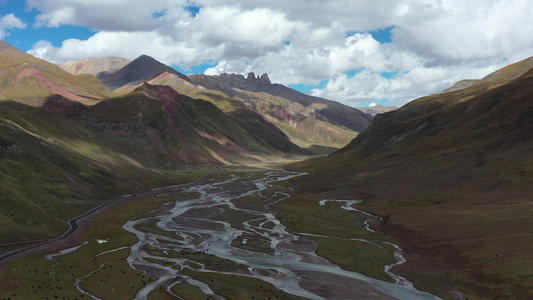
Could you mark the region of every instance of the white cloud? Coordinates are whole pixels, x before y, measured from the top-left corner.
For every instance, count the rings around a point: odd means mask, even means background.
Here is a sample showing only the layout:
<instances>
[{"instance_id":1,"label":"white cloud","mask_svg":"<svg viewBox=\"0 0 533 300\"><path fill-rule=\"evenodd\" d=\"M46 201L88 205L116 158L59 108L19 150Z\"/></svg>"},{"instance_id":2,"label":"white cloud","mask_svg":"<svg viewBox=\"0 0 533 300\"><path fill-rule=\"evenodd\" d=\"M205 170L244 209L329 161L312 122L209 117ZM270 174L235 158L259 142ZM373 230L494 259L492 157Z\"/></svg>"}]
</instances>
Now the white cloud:
<instances>
[{"instance_id":1,"label":"white cloud","mask_svg":"<svg viewBox=\"0 0 533 300\"><path fill-rule=\"evenodd\" d=\"M27 25L14 15L14 14L10 13L0 18L0 39L4 38L6 36L10 34L6 31L6 30L14 28L21 29L25 28L26 26Z\"/></svg>"},{"instance_id":2,"label":"white cloud","mask_svg":"<svg viewBox=\"0 0 533 300\"><path fill-rule=\"evenodd\" d=\"M54 47L53 46L49 41L41 40L34 44L32 48L28 53L38 58L46 60L53 63L58 63L58 61L56 61L57 53L59 49Z\"/></svg>"},{"instance_id":3,"label":"white cloud","mask_svg":"<svg viewBox=\"0 0 533 300\"><path fill-rule=\"evenodd\" d=\"M236 0L165 0L155 1L133 0L27 0L28 6L41 12L36 21L37 26L55 27L67 24L87 26L100 31L87 40L68 39L58 49L44 42L37 44L30 52L55 62L98 56L120 56L131 59L145 53L167 64L175 64L187 68L207 61L219 63L205 72L212 75L227 72L246 73L253 70L256 74L268 73L272 81L287 84L316 84L329 79L325 88L313 90L313 94L354 105L388 98L392 104L401 105L415 97L438 92L463 78L479 78L498 68L533 54L533 39L528 38L533 30L533 21L529 15L533 8L533 2L528 0L474 0L470 1L450 0L380 0L379 5L369 0L337 0L325 1L293 0L250 1ZM367 31L392 27L392 43L382 45ZM192 3L202 7L195 18L183 7ZM380 76L382 72L396 72L393 78ZM359 71L352 78L346 74L355 70Z\"/></svg>"}]
</instances>

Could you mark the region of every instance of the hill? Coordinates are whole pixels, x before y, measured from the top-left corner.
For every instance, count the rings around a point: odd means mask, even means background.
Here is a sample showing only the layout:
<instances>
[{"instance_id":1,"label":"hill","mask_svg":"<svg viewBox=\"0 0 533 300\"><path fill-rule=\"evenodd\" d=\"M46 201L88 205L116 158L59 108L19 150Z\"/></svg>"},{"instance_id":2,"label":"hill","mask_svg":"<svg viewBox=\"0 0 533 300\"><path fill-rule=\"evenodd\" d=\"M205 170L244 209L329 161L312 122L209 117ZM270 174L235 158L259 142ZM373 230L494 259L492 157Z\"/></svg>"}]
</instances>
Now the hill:
<instances>
[{"instance_id":1,"label":"hill","mask_svg":"<svg viewBox=\"0 0 533 300\"><path fill-rule=\"evenodd\" d=\"M54 113L12 101L0 101L0 206L0 243L52 237L63 233L68 227L67 220L92 208L116 195L129 191L149 188L155 184L174 183L179 177L166 174L158 170L143 166L123 154L108 147L89 130L76 122Z\"/></svg>"},{"instance_id":2,"label":"hill","mask_svg":"<svg viewBox=\"0 0 533 300\"><path fill-rule=\"evenodd\" d=\"M163 72L147 82L153 85L168 85L183 95L196 99L201 99L213 103L236 121L242 121L242 114L251 111L274 125L290 138L291 142L305 149L307 153L322 154L330 153L344 146L357 135L357 132L321 117L319 119L315 114L315 109L322 104L314 104L309 107L305 107L299 103L280 97L261 92L259 93L236 89L237 88L219 89L207 88L201 85L197 85L183 79L174 74L167 72ZM127 94L134 90L140 84L132 84L114 91L118 94ZM202 75L190 75L193 77Z\"/></svg>"},{"instance_id":3,"label":"hill","mask_svg":"<svg viewBox=\"0 0 533 300\"><path fill-rule=\"evenodd\" d=\"M32 56L11 46L7 43L0 41L0 99L15 99L20 102L36 106L40 106L45 102L47 98L53 95L60 95L71 100L84 103L90 103L97 102L106 97L113 96L112 92L99 81L95 76L88 74L75 76L50 63Z\"/></svg>"},{"instance_id":4,"label":"hill","mask_svg":"<svg viewBox=\"0 0 533 300\"><path fill-rule=\"evenodd\" d=\"M447 298L456 291L460 291L470 298L527 298L533 296L529 287L533 285L533 272L524 266L533 263L531 228L531 195L533 187L533 70L522 72L529 63L530 59L499 70L468 88L444 94L427 96L416 100L395 111L376 116L372 124L346 147L327 157L302 163L300 167L311 172L309 176L298 180L299 189L316 195L346 197L364 200L364 208L382 216L384 221L376 228L397 238L401 247L411 253L408 262L395 270L418 283L420 288L426 288ZM443 286L435 287L436 281Z\"/></svg>"}]
</instances>

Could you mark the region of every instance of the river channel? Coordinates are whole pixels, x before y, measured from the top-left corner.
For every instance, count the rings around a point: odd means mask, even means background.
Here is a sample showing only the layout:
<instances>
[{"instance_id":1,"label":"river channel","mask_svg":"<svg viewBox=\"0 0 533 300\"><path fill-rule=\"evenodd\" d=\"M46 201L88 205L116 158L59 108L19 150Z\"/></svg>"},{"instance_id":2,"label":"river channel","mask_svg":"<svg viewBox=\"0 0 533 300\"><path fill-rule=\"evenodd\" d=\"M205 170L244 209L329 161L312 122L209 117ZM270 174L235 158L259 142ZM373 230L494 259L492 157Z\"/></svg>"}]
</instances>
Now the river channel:
<instances>
[{"instance_id":1,"label":"river channel","mask_svg":"<svg viewBox=\"0 0 533 300\"><path fill-rule=\"evenodd\" d=\"M433 295L419 291L408 284L391 283L367 277L361 274L344 270L315 254L316 242L310 238L290 232L267 207L273 203L290 198L290 189L277 187L277 191L267 197L263 192L276 182L286 180L302 174L280 170L272 170L265 173L231 177L228 181L198 184L179 191L187 200L170 201L148 217L135 218L124 224L123 228L137 236L138 242L132 246L128 260L131 267L159 279L148 284L138 292L136 299L145 299L152 290L164 288L171 294L173 285L186 283L196 286L211 298L224 299L211 289L208 282L203 282L188 275L187 270L198 272L245 276L268 282L286 293L312 299L323 299L343 297L349 295L375 299L440 299ZM257 196L261 205L253 207L242 205L241 198L253 195ZM212 268L217 259L234 262L237 267L224 269ZM157 225L157 230L142 230L147 224ZM212 257L212 263L206 262L205 257ZM157 197L169 197L167 192Z\"/></svg>"}]
</instances>

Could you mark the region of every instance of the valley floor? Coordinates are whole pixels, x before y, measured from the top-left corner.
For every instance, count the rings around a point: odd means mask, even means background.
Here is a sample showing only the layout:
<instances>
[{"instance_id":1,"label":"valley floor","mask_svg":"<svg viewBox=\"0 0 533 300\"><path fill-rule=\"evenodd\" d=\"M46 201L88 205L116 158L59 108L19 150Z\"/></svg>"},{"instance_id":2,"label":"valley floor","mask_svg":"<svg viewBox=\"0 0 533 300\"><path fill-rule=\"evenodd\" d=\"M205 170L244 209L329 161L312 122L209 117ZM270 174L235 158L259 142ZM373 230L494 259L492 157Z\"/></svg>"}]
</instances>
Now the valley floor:
<instances>
[{"instance_id":1,"label":"valley floor","mask_svg":"<svg viewBox=\"0 0 533 300\"><path fill-rule=\"evenodd\" d=\"M323 299L371 298L376 299L433 299L438 297L414 289L409 281L388 269L402 261L403 257L391 238L371 230L370 224L376 224L380 218L351 207L356 202L331 199L314 200L293 193L286 180L300 174L282 170L229 167L200 182L177 186L158 188L140 194L130 195L81 221L82 228L68 238L33 249L20 258L7 260L1 263L0 298L8 299L77 298L109 299L114 297L148 299L180 298L185 299L207 298L220 299L265 299L273 297Z\"/></svg>"}]
</instances>

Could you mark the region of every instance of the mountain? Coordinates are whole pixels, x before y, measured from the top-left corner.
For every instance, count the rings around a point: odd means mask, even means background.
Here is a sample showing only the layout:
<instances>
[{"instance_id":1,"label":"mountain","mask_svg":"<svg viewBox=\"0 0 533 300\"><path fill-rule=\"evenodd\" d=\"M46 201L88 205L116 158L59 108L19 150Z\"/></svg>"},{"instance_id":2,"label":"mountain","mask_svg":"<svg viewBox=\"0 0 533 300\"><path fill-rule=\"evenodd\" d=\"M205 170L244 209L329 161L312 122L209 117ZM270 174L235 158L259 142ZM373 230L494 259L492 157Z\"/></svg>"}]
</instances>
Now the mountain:
<instances>
[{"instance_id":1,"label":"mountain","mask_svg":"<svg viewBox=\"0 0 533 300\"><path fill-rule=\"evenodd\" d=\"M319 197L340 197L365 200L362 208L384 217L382 224L374 224L377 229L398 239L402 248L411 255L406 264L394 270L416 282L422 287L448 298L455 291L463 291L467 298L532 298L533 277L530 270L522 266L533 264L533 253L527 245L533 245L531 231L531 196L533 189L533 69L523 72L532 59L528 59L495 72L467 88L443 94L427 96L413 101L397 110L376 116L371 125L348 145L330 156L302 163L299 167L311 173L295 182L301 190ZM444 283L440 289L434 287L435 282Z\"/></svg>"},{"instance_id":2,"label":"mountain","mask_svg":"<svg viewBox=\"0 0 533 300\"><path fill-rule=\"evenodd\" d=\"M20 102L36 106L40 106L50 97L54 95L60 95L68 99L84 103L90 103L99 101L112 95L112 92L99 81L95 76L88 74L75 76L50 63L32 56L11 46L7 42L0 41L0 99L15 99Z\"/></svg>"},{"instance_id":3,"label":"mountain","mask_svg":"<svg viewBox=\"0 0 533 300\"><path fill-rule=\"evenodd\" d=\"M211 103L181 95L168 86L155 86L145 83L130 94L108 99L88 108L75 116L76 120L106 141L108 146L125 154L143 165L163 169L176 168L182 165L213 163L220 164L243 162L256 162L260 156L274 156L280 151L302 153L301 149L290 142L280 130L271 130L272 126L259 121L257 133L232 119ZM247 117L246 122L254 124L254 115Z\"/></svg>"},{"instance_id":4,"label":"mountain","mask_svg":"<svg viewBox=\"0 0 533 300\"><path fill-rule=\"evenodd\" d=\"M57 236L68 229L68 220L125 191L153 188L155 184L175 184L175 178L158 170L141 165L123 154L106 146L104 140L97 138L94 133L73 120L45 110L12 101L2 100L0 104L0 171L0 221L0 243L52 237Z\"/></svg>"},{"instance_id":5,"label":"mountain","mask_svg":"<svg viewBox=\"0 0 533 300\"><path fill-rule=\"evenodd\" d=\"M147 55L141 55L141 56L132 61L117 71L106 73L100 73L99 78L106 86L113 90L129 85L141 84L154 78L158 75L165 72L173 74L186 81L191 81L188 77Z\"/></svg>"},{"instance_id":6,"label":"mountain","mask_svg":"<svg viewBox=\"0 0 533 300\"><path fill-rule=\"evenodd\" d=\"M236 120L240 120L243 112L252 111L262 116L262 118L274 124L288 136L292 142L312 153L319 154L329 153L345 145L358 134L356 132L344 127L321 120L316 118L312 109L305 107L298 103L283 98L270 95L266 93L256 93L242 90L234 89L231 96L224 92L205 88L202 86L198 86L176 82L170 82L166 77L157 84L169 84L178 91L191 97L212 102L230 116L235 117Z\"/></svg>"},{"instance_id":7,"label":"mountain","mask_svg":"<svg viewBox=\"0 0 533 300\"><path fill-rule=\"evenodd\" d=\"M68 72L75 75L86 74L91 74L97 76L97 77L103 73L110 73L115 72L119 70L132 61L130 60L119 57L105 57L103 58L92 58L79 61L69 61L62 63L59 67Z\"/></svg>"},{"instance_id":8,"label":"mountain","mask_svg":"<svg viewBox=\"0 0 533 300\"><path fill-rule=\"evenodd\" d=\"M235 89L258 93L265 93L295 102L310 110L315 116L315 118L334 124L343 126L356 132L360 132L364 130L372 120L372 116L364 113L356 109L337 102L304 94L280 84L272 84L266 73L256 77L254 73L249 73L246 79L243 75L237 74L224 74L216 76L196 75L189 76L195 84L200 85L206 88L225 92L231 96L235 96Z\"/></svg>"},{"instance_id":9,"label":"mountain","mask_svg":"<svg viewBox=\"0 0 533 300\"><path fill-rule=\"evenodd\" d=\"M375 105L370 106L366 107L362 107L356 108L363 112L369 114L374 117L378 114L380 114L384 113L398 109L398 107L394 106L385 106L377 104Z\"/></svg>"}]
</instances>

